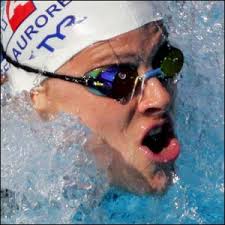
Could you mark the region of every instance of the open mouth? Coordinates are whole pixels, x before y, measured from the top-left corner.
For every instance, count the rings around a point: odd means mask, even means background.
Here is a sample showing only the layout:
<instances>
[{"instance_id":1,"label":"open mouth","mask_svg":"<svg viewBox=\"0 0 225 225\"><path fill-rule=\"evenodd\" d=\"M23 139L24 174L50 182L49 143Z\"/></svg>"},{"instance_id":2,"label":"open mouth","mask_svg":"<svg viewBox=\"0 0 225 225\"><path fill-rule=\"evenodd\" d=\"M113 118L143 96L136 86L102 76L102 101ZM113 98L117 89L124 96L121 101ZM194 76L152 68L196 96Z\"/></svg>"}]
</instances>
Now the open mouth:
<instances>
[{"instance_id":1,"label":"open mouth","mask_svg":"<svg viewBox=\"0 0 225 225\"><path fill-rule=\"evenodd\" d=\"M170 122L167 122L160 126L157 126L149 130L147 134L143 137L141 148L150 159L157 162L166 162L174 160L178 157L180 150L180 145L177 139L174 134L172 126Z\"/></svg>"}]
</instances>

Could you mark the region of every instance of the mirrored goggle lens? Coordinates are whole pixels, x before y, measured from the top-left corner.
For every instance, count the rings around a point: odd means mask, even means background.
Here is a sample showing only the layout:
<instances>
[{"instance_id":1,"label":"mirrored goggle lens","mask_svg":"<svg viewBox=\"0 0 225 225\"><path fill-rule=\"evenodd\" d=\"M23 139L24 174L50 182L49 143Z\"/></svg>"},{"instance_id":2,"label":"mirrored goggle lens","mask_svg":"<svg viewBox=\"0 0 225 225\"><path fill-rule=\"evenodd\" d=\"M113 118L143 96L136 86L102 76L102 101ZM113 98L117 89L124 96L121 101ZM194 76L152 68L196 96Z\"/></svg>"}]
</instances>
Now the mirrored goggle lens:
<instances>
[{"instance_id":1,"label":"mirrored goggle lens","mask_svg":"<svg viewBox=\"0 0 225 225\"><path fill-rule=\"evenodd\" d=\"M117 100L121 100L123 98L127 99L130 95L132 91L134 85L135 79L138 75L137 70L136 68L131 66L132 65L113 65L111 66L97 69L90 72L85 76L89 76L88 82L88 86L94 89L95 90L90 90L96 94L101 95L105 95L105 96L113 98Z\"/></svg>"},{"instance_id":2,"label":"mirrored goggle lens","mask_svg":"<svg viewBox=\"0 0 225 225\"><path fill-rule=\"evenodd\" d=\"M183 54L181 50L172 46L167 43L169 42L165 42L164 44L160 46L152 61L152 65L153 69L160 68L166 78L168 78L176 76L181 70L184 62L184 58Z\"/></svg>"}]
</instances>

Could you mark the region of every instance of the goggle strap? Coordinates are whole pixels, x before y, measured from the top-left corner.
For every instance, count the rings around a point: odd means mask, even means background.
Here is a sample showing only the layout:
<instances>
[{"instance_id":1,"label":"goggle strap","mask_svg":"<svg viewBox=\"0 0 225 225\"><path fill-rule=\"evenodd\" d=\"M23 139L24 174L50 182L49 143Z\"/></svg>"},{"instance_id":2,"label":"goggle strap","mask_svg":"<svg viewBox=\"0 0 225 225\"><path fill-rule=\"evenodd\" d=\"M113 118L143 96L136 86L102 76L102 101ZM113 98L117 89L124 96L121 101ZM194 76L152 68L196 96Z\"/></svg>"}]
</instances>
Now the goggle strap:
<instances>
[{"instance_id":1,"label":"goggle strap","mask_svg":"<svg viewBox=\"0 0 225 225\"><path fill-rule=\"evenodd\" d=\"M156 77L162 73L162 72L160 68L159 68L152 70L148 70L144 75L144 79L149 79L155 77Z\"/></svg>"},{"instance_id":2,"label":"goggle strap","mask_svg":"<svg viewBox=\"0 0 225 225\"><path fill-rule=\"evenodd\" d=\"M17 68L23 69L25 71L31 73L35 73L40 74L49 78L53 78L60 79L62 80L71 82L81 84L87 86L87 82L85 78L83 77L75 77L54 73L47 71L42 70L25 65L13 60L10 56L7 55L3 48L2 47L2 52L3 58L5 58L7 62L11 64Z\"/></svg>"}]
</instances>

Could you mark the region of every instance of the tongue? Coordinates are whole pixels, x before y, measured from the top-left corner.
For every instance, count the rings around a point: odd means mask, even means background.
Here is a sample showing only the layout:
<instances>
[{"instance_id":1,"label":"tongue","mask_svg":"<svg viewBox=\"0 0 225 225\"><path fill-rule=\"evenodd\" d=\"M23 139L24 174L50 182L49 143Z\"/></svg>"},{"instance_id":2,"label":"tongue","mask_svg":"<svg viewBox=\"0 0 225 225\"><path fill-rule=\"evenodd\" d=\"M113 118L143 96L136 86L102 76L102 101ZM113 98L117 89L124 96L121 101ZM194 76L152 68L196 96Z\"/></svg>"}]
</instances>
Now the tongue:
<instances>
[{"instance_id":1,"label":"tongue","mask_svg":"<svg viewBox=\"0 0 225 225\"><path fill-rule=\"evenodd\" d=\"M179 156L180 150L180 146L179 141L175 138L169 138L168 144L169 145L165 147L164 150L156 154L157 153L153 153L152 148L150 152L148 148L144 148L146 155L148 155L151 160L158 162L164 163L170 161L174 161Z\"/></svg>"}]
</instances>

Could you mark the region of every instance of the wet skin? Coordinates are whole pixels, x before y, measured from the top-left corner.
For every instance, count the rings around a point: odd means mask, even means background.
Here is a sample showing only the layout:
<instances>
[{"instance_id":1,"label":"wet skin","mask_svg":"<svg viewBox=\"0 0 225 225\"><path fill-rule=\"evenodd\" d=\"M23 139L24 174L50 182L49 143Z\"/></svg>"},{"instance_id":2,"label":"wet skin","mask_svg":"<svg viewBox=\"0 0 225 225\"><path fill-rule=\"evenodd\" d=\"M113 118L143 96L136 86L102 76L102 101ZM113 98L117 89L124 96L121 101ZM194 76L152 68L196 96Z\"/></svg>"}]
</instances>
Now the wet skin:
<instances>
[{"instance_id":1,"label":"wet skin","mask_svg":"<svg viewBox=\"0 0 225 225\"><path fill-rule=\"evenodd\" d=\"M1 85L8 81L8 77L6 75L2 75L1 73L1 79L0 83Z\"/></svg>"},{"instance_id":2,"label":"wet skin","mask_svg":"<svg viewBox=\"0 0 225 225\"><path fill-rule=\"evenodd\" d=\"M167 151L166 160L156 154L152 154L149 149L143 148L142 143L143 139L148 132L155 127L160 127L168 120L167 113L172 101L171 95L169 92L157 78L151 78L146 82L142 95L138 92L128 104L121 104L117 101L109 98L95 95L90 92L83 86L56 79L49 79L43 82L41 87L35 89L31 92L31 96L34 106L43 118L47 119L55 115L59 112L66 112L80 117L83 123L87 125L93 132L86 145L88 151L94 155L99 166L107 171L110 182L125 188L130 191L142 194L155 192L160 193L165 190L170 182L173 165L179 151L179 145L175 138L170 143L172 147ZM161 24L150 23L142 27L129 32L107 40L98 42L82 50L57 70L57 73L66 74L72 76L81 76L91 70L99 67L113 64L130 63L137 66L139 75L144 74L147 70L151 69L151 57L157 49L160 43L164 41L166 34Z\"/></svg>"}]
</instances>

